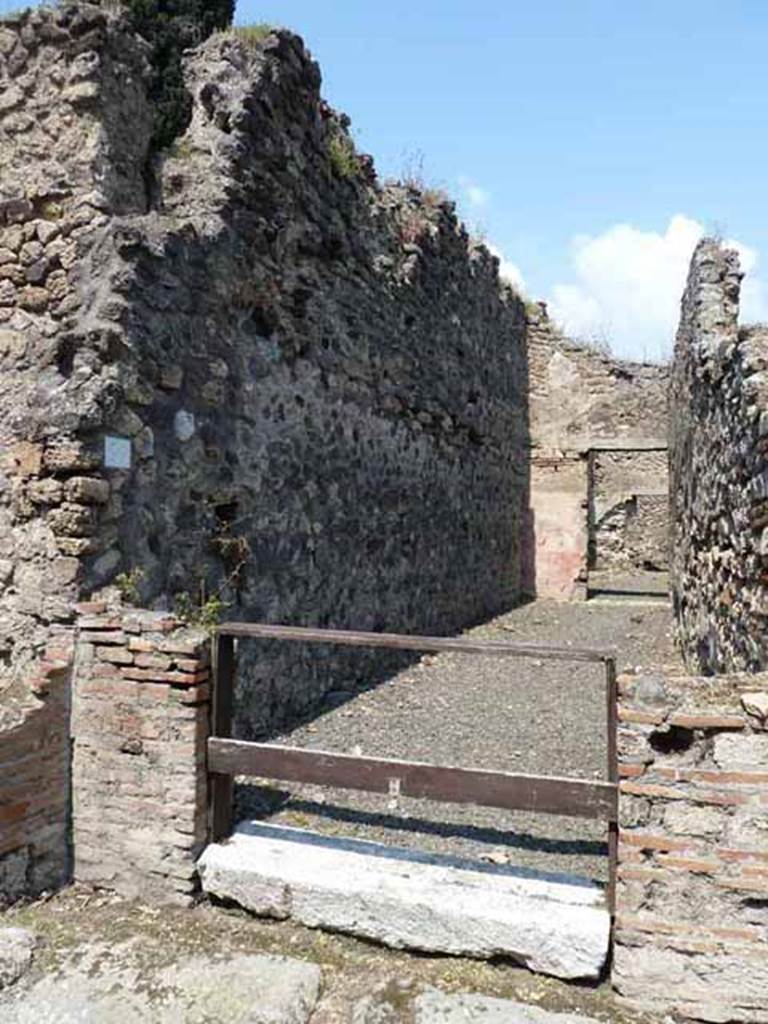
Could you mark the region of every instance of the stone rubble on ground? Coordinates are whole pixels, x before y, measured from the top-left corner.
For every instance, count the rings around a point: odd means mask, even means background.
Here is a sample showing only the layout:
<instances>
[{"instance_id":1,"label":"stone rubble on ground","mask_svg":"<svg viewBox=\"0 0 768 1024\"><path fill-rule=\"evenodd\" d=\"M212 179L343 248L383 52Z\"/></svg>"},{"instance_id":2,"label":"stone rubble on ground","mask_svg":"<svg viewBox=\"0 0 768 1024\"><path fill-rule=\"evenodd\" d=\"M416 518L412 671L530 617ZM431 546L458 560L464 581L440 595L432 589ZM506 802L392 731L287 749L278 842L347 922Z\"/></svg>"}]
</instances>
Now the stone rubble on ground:
<instances>
[{"instance_id":1,"label":"stone rubble on ground","mask_svg":"<svg viewBox=\"0 0 768 1024\"><path fill-rule=\"evenodd\" d=\"M34 952L37 942L36 937L26 929L10 927L0 929L0 990L12 985L28 970L32 963Z\"/></svg>"},{"instance_id":2,"label":"stone rubble on ground","mask_svg":"<svg viewBox=\"0 0 768 1024\"><path fill-rule=\"evenodd\" d=\"M509 1000L468 993L445 994L436 990L430 990L420 995L415 1001L414 1024L597 1024L594 1018L588 1018L578 1014L561 1014Z\"/></svg>"},{"instance_id":3,"label":"stone rubble on ground","mask_svg":"<svg viewBox=\"0 0 768 1024\"><path fill-rule=\"evenodd\" d=\"M22 993L14 993L6 1002L0 998L0 1020L5 1024L182 1024L302 1024L308 1021L320 995L321 971L317 965L283 957L242 955L220 960L204 957L188 957L163 968L141 970L134 964L120 963L114 948L86 951L83 960L62 974L47 974ZM108 964L99 963L99 957L106 957Z\"/></svg>"}]
</instances>

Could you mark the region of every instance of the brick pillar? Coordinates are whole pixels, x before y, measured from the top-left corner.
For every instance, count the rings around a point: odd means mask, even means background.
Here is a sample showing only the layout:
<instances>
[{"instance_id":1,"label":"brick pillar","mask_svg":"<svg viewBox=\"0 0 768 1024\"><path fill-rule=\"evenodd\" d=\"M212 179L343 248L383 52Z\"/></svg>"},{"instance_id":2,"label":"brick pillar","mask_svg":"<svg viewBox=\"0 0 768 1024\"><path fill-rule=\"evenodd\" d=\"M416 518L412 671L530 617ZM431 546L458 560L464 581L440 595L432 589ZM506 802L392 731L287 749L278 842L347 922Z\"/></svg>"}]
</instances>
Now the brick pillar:
<instances>
[{"instance_id":1,"label":"brick pillar","mask_svg":"<svg viewBox=\"0 0 768 1024\"><path fill-rule=\"evenodd\" d=\"M52 632L43 657L20 682L17 698L13 689L3 694L3 705L0 709L0 906L22 897L56 889L67 881L69 876L69 821L70 781L69 692L73 656L71 632L61 627Z\"/></svg>"},{"instance_id":2,"label":"brick pillar","mask_svg":"<svg viewBox=\"0 0 768 1024\"><path fill-rule=\"evenodd\" d=\"M768 1022L768 675L707 678L665 678L661 676L624 676L620 681L620 834L613 984L622 998L636 1008L707 1021Z\"/></svg>"},{"instance_id":3,"label":"brick pillar","mask_svg":"<svg viewBox=\"0 0 768 1024\"><path fill-rule=\"evenodd\" d=\"M194 862L207 841L207 782L205 757L209 723L209 636L185 627L169 614L128 609L108 610L104 604L79 605L80 613L73 704L73 835L75 879L109 888L126 895L148 897L164 901L187 902L196 889Z\"/></svg>"}]
</instances>

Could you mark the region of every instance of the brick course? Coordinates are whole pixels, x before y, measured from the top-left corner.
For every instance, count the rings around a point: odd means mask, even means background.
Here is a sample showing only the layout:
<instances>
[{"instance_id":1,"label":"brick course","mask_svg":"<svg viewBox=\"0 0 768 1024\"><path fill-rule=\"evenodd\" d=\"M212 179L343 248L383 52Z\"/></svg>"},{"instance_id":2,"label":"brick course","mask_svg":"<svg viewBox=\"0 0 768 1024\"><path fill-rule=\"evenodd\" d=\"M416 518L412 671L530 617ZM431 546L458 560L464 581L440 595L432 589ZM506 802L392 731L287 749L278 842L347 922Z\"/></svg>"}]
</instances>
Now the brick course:
<instances>
[{"instance_id":1,"label":"brick course","mask_svg":"<svg viewBox=\"0 0 768 1024\"><path fill-rule=\"evenodd\" d=\"M72 637L67 630L52 634L42 659L27 672L21 681L19 702L4 699L0 724L0 905L13 902L20 897L58 888L67 879L69 868L68 822L70 783L70 748L68 722L69 690L72 665Z\"/></svg>"},{"instance_id":2,"label":"brick course","mask_svg":"<svg viewBox=\"0 0 768 1024\"><path fill-rule=\"evenodd\" d=\"M768 772L762 770L768 753L768 723L758 714L748 712L747 692L768 691L768 674L711 678L624 675L620 680L620 829L613 984L621 997L636 1008L706 1021L768 1022Z\"/></svg>"},{"instance_id":3,"label":"brick course","mask_svg":"<svg viewBox=\"0 0 768 1024\"><path fill-rule=\"evenodd\" d=\"M104 610L90 616L79 638L77 671L73 701L73 802L74 878L93 884L102 885L126 895L168 901L187 902L196 889L194 864L207 839L207 786L205 747L209 726L209 637L186 628L166 614Z\"/></svg>"}]
</instances>

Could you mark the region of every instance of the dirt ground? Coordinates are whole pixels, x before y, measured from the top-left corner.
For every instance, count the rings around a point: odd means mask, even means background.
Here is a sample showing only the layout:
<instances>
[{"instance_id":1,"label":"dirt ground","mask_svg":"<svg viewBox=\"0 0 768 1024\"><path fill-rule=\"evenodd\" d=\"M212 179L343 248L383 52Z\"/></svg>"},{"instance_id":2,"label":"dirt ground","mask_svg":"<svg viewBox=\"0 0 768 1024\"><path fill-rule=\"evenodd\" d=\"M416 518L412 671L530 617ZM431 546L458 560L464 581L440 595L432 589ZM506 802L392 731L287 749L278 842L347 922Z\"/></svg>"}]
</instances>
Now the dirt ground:
<instances>
[{"instance_id":1,"label":"dirt ground","mask_svg":"<svg viewBox=\"0 0 768 1024\"><path fill-rule=\"evenodd\" d=\"M277 742L305 748L424 761L441 764L593 779L606 778L605 676L601 665L446 653L427 656L376 688L359 687L330 694L324 709L316 719L276 738ZM607 869L604 823L584 819L505 811L400 798L396 803L384 795L287 784L278 789L243 780L238 788L238 816L268 818L276 822L406 847L493 860L548 872L568 872L605 882ZM602 598L582 603L532 602L468 632L470 636L593 648L615 647L619 671L677 661L671 640L671 618L667 602L640 597Z\"/></svg>"},{"instance_id":2,"label":"dirt ground","mask_svg":"<svg viewBox=\"0 0 768 1024\"><path fill-rule=\"evenodd\" d=\"M201 904L191 908L160 907L125 901L113 895L73 885L53 897L0 914L0 925L30 928L41 940L31 973L9 991L33 984L44 977L70 980L85 968L93 980L114 981L117 995L126 976L140 978L192 956L210 959L212 964L246 953L284 956L320 965L322 973L321 997L311 1017L311 1024L358 1024L362 1020L407 1024L411 1019L409 1008L414 995L428 987L449 993L464 991L512 999L555 1012L573 1011L610 1024L642 1024L651 1018L617 1009L608 984L580 985L538 976L505 962L487 962L390 950L341 935L328 934L293 924L255 918L238 910ZM387 1012L367 1016L360 1013L361 1004L372 999ZM55 1006L51 1006L49 1021L56 1022ZM3 1017L3 1004L0 998L0 1021Z\"/></svg>"}]
</instances>

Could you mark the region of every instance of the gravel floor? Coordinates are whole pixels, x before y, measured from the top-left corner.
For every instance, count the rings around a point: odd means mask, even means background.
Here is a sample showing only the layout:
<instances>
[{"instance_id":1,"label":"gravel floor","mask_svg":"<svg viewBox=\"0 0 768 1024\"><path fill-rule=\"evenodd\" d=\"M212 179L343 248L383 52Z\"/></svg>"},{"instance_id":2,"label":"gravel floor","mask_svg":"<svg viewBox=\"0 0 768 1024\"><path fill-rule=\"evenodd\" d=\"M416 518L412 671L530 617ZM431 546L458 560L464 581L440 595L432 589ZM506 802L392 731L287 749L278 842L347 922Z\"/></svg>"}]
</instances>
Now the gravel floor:
<instances>
[{"instance_id":1,"label":"gravel floor","mask_svg":"<svg viewBox=\"0 0 768 1024\"><path fill-rule=\"evenodd\" d=\"M604 778L606 757L604 679L602 665L519 659L512 660L454 653L427 656L376 688L332 693L318 718L278 737L275 741L306 748L425 761L433 763L595 779ZM548 872L567 872L605 881L607 869L604 823L581 819L400 798L396 805L385 795L285 784L279 789L243 782L238 788L239 817L269 817L272 821L401 846L509 863ZM662 603L602 599L583 603L563 604L541 601L528 604L468 632L472 636L588 647L616 647L618 671L674 661L669 608Z\"/></svg>"}]
</instances>

